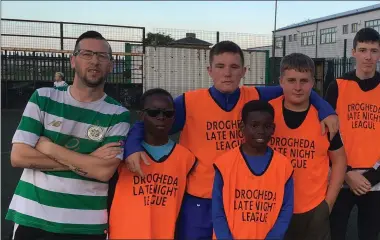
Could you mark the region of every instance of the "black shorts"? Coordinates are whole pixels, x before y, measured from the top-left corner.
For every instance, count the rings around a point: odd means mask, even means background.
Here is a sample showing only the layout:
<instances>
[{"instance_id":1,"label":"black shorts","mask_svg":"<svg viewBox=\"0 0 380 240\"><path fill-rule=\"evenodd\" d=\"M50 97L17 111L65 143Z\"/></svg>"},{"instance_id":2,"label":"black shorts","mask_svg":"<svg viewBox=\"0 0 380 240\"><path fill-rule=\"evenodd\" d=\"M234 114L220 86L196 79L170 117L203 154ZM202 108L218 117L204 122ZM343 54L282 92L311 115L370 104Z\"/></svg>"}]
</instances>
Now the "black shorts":
<instances>
[{"instance_id":1,"label":"black shorts","mask_svg":"<svg viewBox=\"0 0 380 240\"><path fill-rule=\"evenodd\" d=\"M17 240L66 240L70 239L79 240L104 240L107 238L107 234L95 235L73 234L63 234L48 232L41 229L35 228L19 225L15 225L12 235L10 239Z\"/></svg>"},{"instance_id":2,"label":"black shorts","mask_svg":"<svg viewBox=\"0 0 380 240\"><path fill-rule=\"evenodd\" d=\"M293 214L292 218L287 231L285 235L285 240L331 240L330 229L329 216L330 214L329 207L326 201L322 201L318 206L311 210L307 212L299 214Z\"/></svg>"}]
</instances>

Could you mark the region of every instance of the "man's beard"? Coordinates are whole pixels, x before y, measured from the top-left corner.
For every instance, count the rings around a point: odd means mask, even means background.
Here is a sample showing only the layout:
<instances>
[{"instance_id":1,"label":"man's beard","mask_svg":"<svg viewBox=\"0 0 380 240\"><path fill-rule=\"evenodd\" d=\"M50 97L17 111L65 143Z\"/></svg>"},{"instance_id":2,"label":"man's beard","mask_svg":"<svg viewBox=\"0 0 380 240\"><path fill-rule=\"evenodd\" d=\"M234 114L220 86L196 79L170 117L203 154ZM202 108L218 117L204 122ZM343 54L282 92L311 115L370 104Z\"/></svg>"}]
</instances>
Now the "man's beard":
<instances>
[{"instance_id":1,"label":"man's beard","mask_svg":"<svg viewBox=\"0 0 380 240\"><path fill-rule=\"evenodd\" d=\"M95 88L101 85L105 82L105 77L101 77L94 82L95 81L89 81L87 77L85 75L82 79L81 77L83 83L88 87L93 88Z\"/></svg>"},{"instance_id":2,"label":"man's beard","mask_svg":"<svg viewBox=\"0 0 380 240\"><path fill-rule=\"evenodd\" d=\"M87 78L86 73L82 74L78 71L76 71L80 79L83 84L90 88L94 88L98 87L104 83L106 79L107 76L103 76L94 81L91 81Z\"/></svg>"}]
</instances>

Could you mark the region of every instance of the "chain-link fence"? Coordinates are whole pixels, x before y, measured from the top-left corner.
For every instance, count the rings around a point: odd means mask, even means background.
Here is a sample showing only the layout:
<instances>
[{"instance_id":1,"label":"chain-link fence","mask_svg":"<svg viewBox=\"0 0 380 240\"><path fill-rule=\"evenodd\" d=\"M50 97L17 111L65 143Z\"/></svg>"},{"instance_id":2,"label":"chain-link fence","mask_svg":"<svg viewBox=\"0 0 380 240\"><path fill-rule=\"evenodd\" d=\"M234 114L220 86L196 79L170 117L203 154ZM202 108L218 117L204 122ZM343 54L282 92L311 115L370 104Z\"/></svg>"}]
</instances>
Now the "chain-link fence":
<instances>
[{"instance_id":1,"label":"chain-link fence","mask_svg":"<svg viewBox=\"0 0 380 240\"><path fill-rule=\"evenodd\" d=\"M243 49L247 71L245 76L242 80L242 84L249 85L266 85L269 81L269 52L264 50L248 50L254 47L267 45L271 43L271 35L264 35L244 33L232 33L213 31L182 29L157 28L147 32L144 60L144 89L146 90L151 88L160 87L167 89L173 96L177 96L187 91L202 88L206 88L212 85L212 81L209 76L207 70L209 56L209 52L212 46L219 42L227 40L235 42Z\"/></svg>"},{"instance_id":2,"label":"chain-link fence","mask_svg":"<svg viewBox=\"0 0 380 240\"><path fill-rule=\"evenodd\" d=\"M114 70L110 77L110 82L117 83L144 83L144 90L156 87L166 88L175 96L189 90L208 87L213 83L207 72L209 50L216 43L226 40L234 41L243 49L246 61L247 73L241 84L252 85L274 85L278 83L279 65L282 57L293 52L299 52L308 55L315 61L317 69L317 90L320 94L324 93L326 83L346 72L354 68L354 61L351 57L353 37L363 24L377 29L380 21L364 21L362 25L353 23L335 27L327 27L321 23L311 23L278 29L275 38L268 34L237 33L184 29L155 28L146 33L145 28L139 27L59 22L33 21L25 20L3 19L2 23L2 48L7 47L8 51L2 54L6 64L2 75L5 80L12 81L24 79L47 80L52 77L54 71L62 70L68 78L72 78L73 74L68 61L68 56L64 52L51 54L43 53L30 49L58 49L62 51L68 51L73 49L76 38L86 30L98 30L110 43L116 53ZM18 48L31 48L25 53L18 52L12 57L9 47ZM36 60L32 72L30 64ZM274 42L274 59L272 51L272 42ZM10 59L18 59L14 65ZM325 80L327 76L332 79Z\"/></svg>"},{"instance_id":3,"label":"chain-link fence","mask_svg":"<svg viewBox=\"0 0 380 240\"><path fill-rule=\"evenodd\" d=\"M98 31L106 38L112 47L114 68L108 77L105 88L106 93L130 108L136 107L142 93L143 79L143 60L145 28L139 27L92 24L21 20L13 19L2 19L1 24L2 49L1 58L2 107L6 109L16 109L23 108L26 104L28 99L36 88L53 86L55 72L63 72L67 82L71 83L74 77L74 72L70 63L70 57L75 46L76 39L83 33L90 30Z\"/></svg>"},{"instance_id":4,"label":"chain-link fence","mask_svg":"<svg viewBox=\"0 0 380 240\"><path fill-rule=\"evenodd\" d=\"M210 43L210 46L222 41L228 40L236 43L243 49L247 49L264 46L271 45L272 41L272 34L264 34L242 33L227 32L199 30L183 29L159 28L155 28L150 32L155 34L159 33L161 34L170 36L174 41L186 38L189 34L193 34L192 36L200 40L206 41L206 42Z\"/></svg>"},{"instance_id":5,"label":"chain-link fence","mask_svg":"<svg viewBox=\"0 0 380 240\"><path fill-rule=\"evenodd\" d=\"M42 87L53 87L53 79L56 71L64 72L65 79L70 85L74 77L74 72L70 64L70 56L69 51L49 50L49 52L35 49L31 50L25 50L6 48L10 50L2 50L1 59L2 109L20 109L24 108L29 98L35 89ZM105 87L105 92L112 97L123 103L126 107L133 108L137 107L139 99L142 93L142 56L131 59L131 55L126 55L114 54L114 69L109 75Z\"/></svg>"},{"instance_id":6,"label":"chain-link fence","mask_svg":"<svg viewBox=\"0 0 380 240\"><path fill-rule=\"evenodd\" d=\"M158 47L146 46L146 52L144 56L144 90L159 87L166 89L175 97L187 91L202 88L209 88L212 84L212 80L209 76L207 70L207 66L209 66L209 55L210 49L198 48L185 48L165 46ZM269 81L269 51L250 51L244 50L245 65L247 68L246 76L242 79L241 84L248 85L266 85Z\"/></svg>"},{"instance_id":7,"label":"chain-link fence","mask_svg":"<svg viewBox=\"0 0 380 240\"><path fill-rule=\"evenodd\" d=\"M251 48L270 44L271 36L242 33L231 33L215 31L188 30L162 28L153 30L145 35L145 28L138 27L77 23L36 21L9 19L2 19L1 28L2 40L2 58L3 62L2 81L36 81L38 86L43 81L51 82L56 71L63 72L68 82L72 81L73 75L69 60L69 55L73 49L77 37L82 33L89 30L95 30L101 33L109 42L115 54L114 69L107 82L113 84L140 83L144 82L144 90L156 87L167 88L173 96L177 96L188 90L208 87L213 84L207 72L209 50L212 46L220 41L229 40L238 43L244 51L247 73L241 84L252 85L266 85L269 81L269 56L268 51L256 50L246 50Z\"/></svg>"},{"instance_id":8,"label":"chain-link fence","mask_svg":"<svg viewBox=\"0 0 380 240\"><path fill-rule=\"evenodd\" d=\"M109 42L114 52L125 52L125 44L127 43L142 46L146 28L142 27L126 26L80 23L79 23L44 21L11 19L2 19L1 21L1 27L2 47L47 49L64 50L74 50L75 42L80 35L86 31L92 30L100 32Z\"/></svg>"}]
</instances>

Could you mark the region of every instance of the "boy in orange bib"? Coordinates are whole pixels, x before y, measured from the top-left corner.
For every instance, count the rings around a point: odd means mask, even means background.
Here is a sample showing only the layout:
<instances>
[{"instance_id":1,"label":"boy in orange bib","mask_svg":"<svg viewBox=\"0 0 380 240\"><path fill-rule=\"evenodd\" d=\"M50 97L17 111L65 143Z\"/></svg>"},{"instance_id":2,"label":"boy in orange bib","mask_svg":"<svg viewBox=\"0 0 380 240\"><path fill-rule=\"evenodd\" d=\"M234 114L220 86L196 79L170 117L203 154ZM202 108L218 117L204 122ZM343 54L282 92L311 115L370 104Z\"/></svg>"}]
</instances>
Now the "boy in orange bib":
<instances>
[{"instance_id":1,"label":"boy in orange bib","mask_svg":"<svg viewBox=\"0 0 380 240\"><path fill-rule=\"evenodd\" d=\"M344 178L346 167L346 157L340 134L335 135L331 142L328 137L318 134L321 130L317 111L310 103L310 93L314 84L315 69L313 60L301 53L293 53L283 58L280 65L280 82L285 96L269 101L275 110L276 130L269 144L277 151L288 157L294 168L294 213L284 240L330 240L329 214L336 199ZM329 159L331 163L331 173L329 179Z\"/></svg>"},{"instance_id":2,"label":"boy in orange bib","mask_svg":"<svg viewBox=\"0 0 380 240\"><path fill-rule=\"evenodd\" d=\"M379 240L380 234L380 136L380 73L377 69L380 59L380 33L374 29L369 27L358 31L354 37L352 55L355 59L355 69L343 75L331 83L326 94L326 99L336 110L339 116L340 124L340 129L347 154L347 172L345 176L345 181L340 191L330 217L330 223L333 240L345 240L348 223L352 209L356 204L358 209L357 220L357 228L359 240Z\"/></svg>"},{"instance_id":3,"label":"boy in orange bib","mask_svg":"<svg viewBox=\"0 0 380 240\"><path fill-rule=\"evenodd\" d=\"M195 156L187 149L169 139L168 134L174 120L174 105L172 96L166 91L162 89L151 89L144 93L141 100L142 108L141 116L145 125L145 133L143 145L148 156L149 166L145 165L143 167L146 174L144 178L129 171L125 164L121 164L119 171L119 175L111 208L109 221L110 227L109 239L174 239L175 227L186 186L187 176L195 164Z\"/></svg>"},{"instance_id":4,"label":"boy in orange bib","mask_svg":"<svg viewBox=\"0 0 380 240\"><path fill-rule=\"evenodd\" d=\"M179 143L189 149L198 158L198 165L189 177L187 188L183 202L177 232L180 239L198 240L212 238L213 229L211 217L212 193L214 173L213 163L216 157L240 145L244 139L239 130L241 111L245 103L257 99L268 100L278 97L281 93L275 94L277 87L249 87L245 86L239 87L247 69L245 64L244 53L238 45L229 41L223 41L214 45L209 51L209 64L207 70L213 82L212 87L187 92L175 99L176 115L171 134L180 133ZM141 147L141 143L144 132L144 126L142 122L136 122L129 132L124 147L124 156L132 171L144 175L140 168L140 159L145 159ZM318 101L318 96L314 92L315 102L321 112L329 112L331 106ZM338 124L332 124L330 131L338 130ZM336 119L331 116L327 118Z\"/></svg>"},{"instance_id":5,"label":"boy in orange bib","mask_svg":"<svg viewBox=\"0 0 380 240\"><path fill-rule=\"evenodd\" d=\"M216 158L214 165L215 169L215 176L212 197L212 217L214 228L214 236L218 239L281 239L285 233L293 212L293 183L292 179L293 167L285 156L273 150L267 145L275 130L274 117L274 109L269 103L255 99L245 104L242 111L242 130L245 141L241 146L227 152Z\"/></svg>"}]
</instances>

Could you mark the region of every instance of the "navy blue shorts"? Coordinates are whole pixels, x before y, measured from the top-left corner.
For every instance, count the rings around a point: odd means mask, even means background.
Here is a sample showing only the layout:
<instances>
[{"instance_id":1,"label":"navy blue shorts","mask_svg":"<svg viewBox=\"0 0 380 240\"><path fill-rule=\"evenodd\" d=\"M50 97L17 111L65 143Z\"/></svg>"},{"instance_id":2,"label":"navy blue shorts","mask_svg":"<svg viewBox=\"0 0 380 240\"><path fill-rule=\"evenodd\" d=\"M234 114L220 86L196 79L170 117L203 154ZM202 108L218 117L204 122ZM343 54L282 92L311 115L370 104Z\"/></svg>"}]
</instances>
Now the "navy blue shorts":
<instances>
[{"instance_id":1,"label":"navy blue shorts","mask_svg":"<svg viewBox=\"0 0 380 240\"><path fill-rule=\"evenodd\" d=\"M206 199L193 196L185 193L177 225L176 238L181 240L186 239L196 240L205 239L212 239L213 234L212 215L212 206L211 208L212 200L210 199Z\"/></svg>"}]
</instances>

